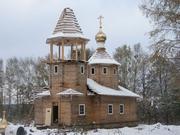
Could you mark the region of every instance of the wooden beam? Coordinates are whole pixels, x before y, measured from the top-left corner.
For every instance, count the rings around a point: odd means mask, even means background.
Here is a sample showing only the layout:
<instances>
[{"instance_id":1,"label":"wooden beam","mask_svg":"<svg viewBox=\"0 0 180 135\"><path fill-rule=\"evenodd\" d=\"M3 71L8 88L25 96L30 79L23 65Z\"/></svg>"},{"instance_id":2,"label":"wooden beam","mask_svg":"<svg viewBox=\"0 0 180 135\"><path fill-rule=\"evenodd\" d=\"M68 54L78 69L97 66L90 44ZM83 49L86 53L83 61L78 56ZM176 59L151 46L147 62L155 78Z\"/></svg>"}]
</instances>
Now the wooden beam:
<instances>
[{"instance_id":1,"label":"wooden beam","mask_svg":"<svg viewBox=\"0 0 180 135\"><path fill-rule=\"evenodd\" d=\"M84 47L82 43L81 45L81 60L83 60L84 51Z\"/></svg>"},{"instance_id":2,"label":"wooden beam","mask_svg":"<svg viewBox=\"0 0 180 135\"><path fill-rule=\"evenodd\" d=\"M83 43L84 55L84 61L86 61L86 45L87 44Z\"/></svg>"},{"instance_id":3,"label":"wooden beam","mask_svg":"<svg viewBox=\"0 0 180 135\"><path fill-rule=\"evenodd\" d=\"M50 63L53 63L53 44L50 44Z\"/></svg>"},{"instance_id":4,"label":"wooden beam","mask_svg":"<svg viewBox=\"0 0 180 135\"><path fill-rule=\"evenodd\" d=\"M61 58L61 46L59 44L59 61Z\"/></svg>"},{"instance_id":5,"label":"wooden beam","mask_svg":"<svg viewBox=\"0 0 180 135\"><path fill-rule=\"evenodd\" d=\"M73 45L71 45L71 56L70 56L72 60L73 58Z\"/></svg>"},{"instance_id":6,"label":"wooden beam","mask_svg":"<svg viewBox=\"0 0 180 135\"><path fill-rule=\"evenodd\" d=\"M77 46L77 40L75 44L76 48L76 60L78 60L78 52L77 48L78 44Z\"/></svg>"},{"instance_id":7,"label":"wooden beam","mask_svg":"<svg viewBox=\"0 0 180 135\"><path fill-rule=\"evenodd\" d=\"M64 60L64 40L62 40L62 60Z\"/></svg>"}]
</instances>

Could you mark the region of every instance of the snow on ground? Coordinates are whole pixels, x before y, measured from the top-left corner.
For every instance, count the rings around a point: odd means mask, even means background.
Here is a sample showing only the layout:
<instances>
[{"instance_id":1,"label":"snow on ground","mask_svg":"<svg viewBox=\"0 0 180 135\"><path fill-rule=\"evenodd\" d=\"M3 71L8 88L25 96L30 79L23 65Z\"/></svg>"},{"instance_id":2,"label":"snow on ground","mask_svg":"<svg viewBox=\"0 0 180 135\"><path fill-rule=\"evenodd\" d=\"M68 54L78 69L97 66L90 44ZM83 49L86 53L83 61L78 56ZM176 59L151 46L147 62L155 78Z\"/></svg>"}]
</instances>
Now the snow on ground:
<instances>
[{"instance_id":1,"label":"snow on ground","mask_svg":"<svg viewBox=\"0 0 180 135\"><path fill-rule=\"evenodd\" d=\"M119 135L180 135L180 125L177 126L173 125L163 125L159 123L152 125L139 125L136 127L128 127L112 129L102 129L92 130L85 132L84 131L84 135ZM63 133L60 129L58 133L58 129L51 129L37 130L36 128L32 127L25 127L26 131L27 131L27 135L63 135ZM67 130L66 134L69 135L81 135L81 132L68 132Z\"/></svg>"}]
</instances>

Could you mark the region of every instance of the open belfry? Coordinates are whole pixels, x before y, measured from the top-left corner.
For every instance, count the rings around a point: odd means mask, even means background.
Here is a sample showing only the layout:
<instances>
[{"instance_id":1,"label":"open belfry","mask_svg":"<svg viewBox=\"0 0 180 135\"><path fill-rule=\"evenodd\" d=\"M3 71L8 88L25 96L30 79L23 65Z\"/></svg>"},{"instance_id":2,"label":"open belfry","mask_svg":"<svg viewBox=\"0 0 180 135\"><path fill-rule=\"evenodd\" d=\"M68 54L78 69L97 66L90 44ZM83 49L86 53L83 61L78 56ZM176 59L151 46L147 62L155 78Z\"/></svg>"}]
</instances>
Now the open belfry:
<instances>
[{"instance_id":1,"label":"open belfry","mask_svg":"<svg viewBox=\"0 0 180 135\"><path fill-rule=\"evenodd\" d=\"M111 57L107 52L105 46L106 36L102 29L102 16L99 17L100 26L98 32L95 37L97 44L97 48L95 52L88 61L86 55L86 46L89 40L88 38L84 36L72 9L68 8L65 8L62 13L53 32L51 37L48 38L46 42L49 46L50 50L50 57L48 62L49 66L49 89L37 94L38 95L34 102L35 118L35 125L58 126L72 126L95 125L98 127L106 127L104 126L119 127L125 125L135 125L137 121L136 107L138 95L120 86L119 87L118 71L120 64ZM70 54L67 58L65 56L68 47Z\"/></svg>"}]
</instances>

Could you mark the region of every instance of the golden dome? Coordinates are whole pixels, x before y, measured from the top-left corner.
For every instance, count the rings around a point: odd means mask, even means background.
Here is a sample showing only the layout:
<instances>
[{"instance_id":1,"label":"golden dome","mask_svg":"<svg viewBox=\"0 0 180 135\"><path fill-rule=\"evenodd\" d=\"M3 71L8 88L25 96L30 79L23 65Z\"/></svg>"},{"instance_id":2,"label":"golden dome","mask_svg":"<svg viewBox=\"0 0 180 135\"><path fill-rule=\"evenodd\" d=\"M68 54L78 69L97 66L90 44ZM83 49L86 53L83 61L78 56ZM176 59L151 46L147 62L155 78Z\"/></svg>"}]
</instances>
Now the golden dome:
<instances>
[{"instance_id":1,"label":"golden dome","mask_svg":"<svg viewBox=\"0 0 180 135\"><path fill-rule=\"evenodd\" d=\"M105 42L106 41L106 37L105 32L104 34L101 30L96 34L95 38L97 42Z\"/></svg>"},{"instance_id":2,"label":"golden dome","mask_svg":"<svg viewBox=\"0 0 180 135\"><path fill-rule=\"evenodd\" d=\"M100 29L98 33L97 33L95 37L97 43L98 42L105 42L106 40L106 35L102 30L102 21L103 17L101 16L97 19L99 19L100 27L99 26Z\"/></svg>"}]
</instances>

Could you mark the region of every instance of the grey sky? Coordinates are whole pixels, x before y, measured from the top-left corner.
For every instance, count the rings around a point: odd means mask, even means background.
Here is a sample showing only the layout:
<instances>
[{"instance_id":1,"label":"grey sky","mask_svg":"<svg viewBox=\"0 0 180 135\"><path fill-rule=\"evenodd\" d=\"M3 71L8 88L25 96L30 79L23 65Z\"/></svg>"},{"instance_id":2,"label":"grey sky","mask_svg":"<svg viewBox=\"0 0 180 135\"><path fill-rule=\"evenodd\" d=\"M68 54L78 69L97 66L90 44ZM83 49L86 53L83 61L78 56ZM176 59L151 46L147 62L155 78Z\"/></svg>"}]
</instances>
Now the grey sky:
<instances>
[{"instance_id":1,"label":"grey sky","mask_svg":"<svg viewBox=\"0 0 180 135\"><path fill-rule=\"evenodd\" d=\"M103 29L107 36L106 47L108 51L112 54L117 47L126 44L132 45L139 42L144 46L148 46L149 43L148 34L147 34L151 29L148 19L144 17L138 7L141 0L75 0L1 0L0 3L0 58L6 59L14 56L21 57L25 57L34 56L32 57L44 56L49 53L49 49L45 42L47 37L51 34L56 24L60 14L65 7L69 7L73 9L77 18L82 29L84 34L91 40L88 44L88 47L96 48L96 44L94 39L95 35L98 31L98 26L99 24L97 19L100 14L104 17L103 24Z\"/></svg>"}]
</instances>

